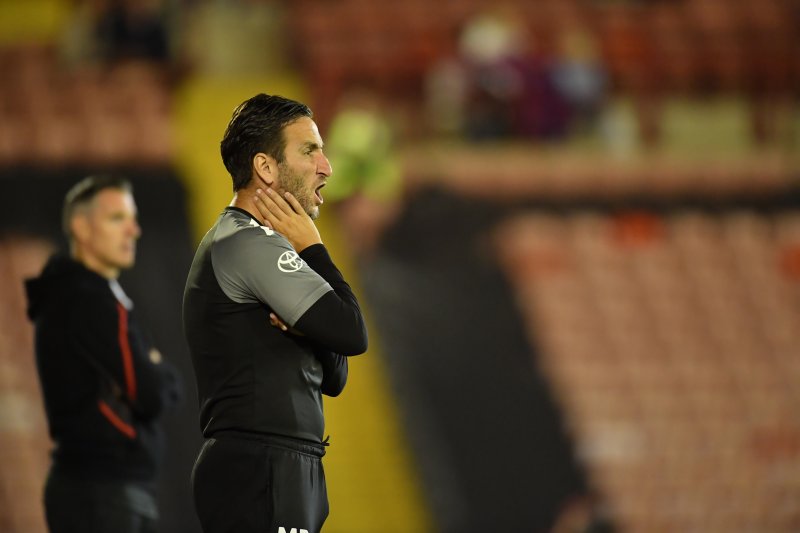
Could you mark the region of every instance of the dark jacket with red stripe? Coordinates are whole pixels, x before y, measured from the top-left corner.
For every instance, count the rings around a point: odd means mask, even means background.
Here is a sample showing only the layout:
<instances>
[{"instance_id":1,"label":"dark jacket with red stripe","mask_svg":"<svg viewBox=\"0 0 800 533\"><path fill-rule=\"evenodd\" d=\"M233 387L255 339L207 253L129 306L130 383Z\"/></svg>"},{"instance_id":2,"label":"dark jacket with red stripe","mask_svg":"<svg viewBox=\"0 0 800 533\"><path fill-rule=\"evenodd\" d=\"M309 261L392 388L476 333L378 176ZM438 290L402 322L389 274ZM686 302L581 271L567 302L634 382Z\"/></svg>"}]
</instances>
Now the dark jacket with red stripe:
<instances>
[{"instance_id":1,"label":"dark jacket with red stripe","mask_svg":"<svg viewBox=\"0 0 800 533\"><path fill-rule=\"evenodd\" d=\"M163 441L158 421L165 408L177 401L178 390L175 372L165 363L155 363L151 357L151 346L137 324L130 301L115 280L108 280L66 256L56 255L46 265L40 277L26 281L29 316L35 325L36 359L51 436L54 442L53 461L55 466L80 473L83 477L148 482L154 479L162 453Z\"/></svg>"}]
</instances>

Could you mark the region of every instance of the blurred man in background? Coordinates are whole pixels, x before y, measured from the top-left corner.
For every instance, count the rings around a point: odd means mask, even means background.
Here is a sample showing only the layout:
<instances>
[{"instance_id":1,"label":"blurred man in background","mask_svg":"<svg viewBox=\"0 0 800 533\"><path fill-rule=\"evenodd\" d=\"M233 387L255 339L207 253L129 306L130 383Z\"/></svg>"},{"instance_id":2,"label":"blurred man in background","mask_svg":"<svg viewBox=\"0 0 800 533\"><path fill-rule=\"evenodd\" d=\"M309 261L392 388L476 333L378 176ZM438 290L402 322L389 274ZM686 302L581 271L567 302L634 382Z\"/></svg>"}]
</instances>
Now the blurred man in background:
<instances>
[{"instance_id":1,"label":"blurred man in background","mask_svg":"<svg viewBox=\"0 0 800 533\"><path fill-rule=\"evenodd\" d=\"M339 108L330 123L326 150L336 171L336 178L326 189L326 199L333 204L339 225L344 233L348 247L362 260L371 256L379 242L384 229L398 216L402 201L403 187L402 167L397 148L397 128L389 109L389 104L378 91L367 86L361 86L350 90L340 99Z\"/></svg>"},{"instance_id":2,"label":"blurred man in background","mask_svg":"<svg viewBox=\"0 0 800 533\"><path fill-rule=\"evenodd\" d=\"M27 281L28 315L35 325L36 358L50 432L55 445L44 495L46 518L51 533L148 533L156 531L158 513L154 484L163 452L163 439L158 420L164 409L178 400L177 376L151 344L137 322L132 303L117 281L121 271L134 265L137 240L141 234L130 183L114 177L89 177L76 184L66 195L62 220L70 245L70 255L54 254L39 277Z\"/></svg>"},{"instance_id":3,"label":"blurred man in background","mask_svg":"<svg viewBox=\"0 0 800 533\"><path fill-rule=\"evenodd\" d=\"M233 180L234 199L201 242L189 273L184 296L184 327L194 364L200 402L200 423L206 441L196 461L192 479L197 512L205 533L284 531L318 533L328 515L327 491L321 459L325 452L322 394L337 396L345 385L348 370L347 356L365 352L367 341L365 323L354 294L330 258L314 223L323 199L320 191L333 172L323 150L323 143L308 106L282 97L259 94L238 106L221 141L222 159Z\"/></svg>"}]
</instances>

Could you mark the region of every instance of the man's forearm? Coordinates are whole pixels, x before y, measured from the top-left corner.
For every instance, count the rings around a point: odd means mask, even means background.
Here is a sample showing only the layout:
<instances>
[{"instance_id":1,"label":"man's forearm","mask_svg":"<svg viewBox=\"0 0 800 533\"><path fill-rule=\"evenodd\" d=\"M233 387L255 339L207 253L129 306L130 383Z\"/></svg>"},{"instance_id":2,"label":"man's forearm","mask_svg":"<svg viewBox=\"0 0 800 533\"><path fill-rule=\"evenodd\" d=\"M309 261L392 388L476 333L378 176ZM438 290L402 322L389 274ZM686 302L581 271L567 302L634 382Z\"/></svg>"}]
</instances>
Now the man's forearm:
<instances>
[{"instance_id":1,"label":"man's forearm","mask_svg":"<svg viewBox=\"0 0 800 533\"><path fill-rule=\"evenodd\" d=\"M367 334L365 322L356 297L338 269L333 263L323 244L316 244L305 249L300 255L303 260L332 286L333 291L323 296L305 312L295 325L297 329L331 351L344 355L357 355L367 350Z\"/></svg>"}]
</instances>

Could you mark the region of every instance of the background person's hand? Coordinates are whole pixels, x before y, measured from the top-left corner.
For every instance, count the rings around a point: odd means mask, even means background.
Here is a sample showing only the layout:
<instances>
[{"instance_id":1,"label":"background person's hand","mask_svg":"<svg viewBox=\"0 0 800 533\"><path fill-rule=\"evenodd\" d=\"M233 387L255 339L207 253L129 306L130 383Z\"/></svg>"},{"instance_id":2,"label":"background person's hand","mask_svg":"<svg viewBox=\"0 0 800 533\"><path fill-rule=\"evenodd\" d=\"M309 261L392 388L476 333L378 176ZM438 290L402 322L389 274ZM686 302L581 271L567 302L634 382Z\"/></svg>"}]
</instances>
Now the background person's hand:
<instances>
[{"instance_id":1,"label":"background person's hand","mask_svg":"<svg viewBox=\"0 0 800 533\"><path fill-rule=\"evenodd\" d=\"M298 253L307 247L322 242L320 235L313 221L305 211L294 196L287 192L282 195L270 188L266 188L266 192L258 188L254 197L254 204L265 224L285 237Z\"/></svg>"}]
</instances>

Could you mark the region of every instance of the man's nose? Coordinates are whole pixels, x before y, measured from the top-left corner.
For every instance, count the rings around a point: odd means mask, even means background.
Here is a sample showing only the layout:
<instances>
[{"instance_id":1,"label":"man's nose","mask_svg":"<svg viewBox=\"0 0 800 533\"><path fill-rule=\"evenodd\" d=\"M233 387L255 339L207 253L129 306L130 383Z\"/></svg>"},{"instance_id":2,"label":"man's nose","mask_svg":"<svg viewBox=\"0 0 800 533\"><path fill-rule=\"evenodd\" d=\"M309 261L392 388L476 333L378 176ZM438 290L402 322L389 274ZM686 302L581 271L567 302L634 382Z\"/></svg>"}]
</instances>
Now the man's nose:
<instances>
[{"instance_id":1,"label":"man's nose","mask_svg":"<svg viewBox=\"0 0 800 533\"><path fill-rule=\"evenodd\" d=\"M317 164L317 172L327 177L330 177L332 173L332 168L330 162L326 156L321 154L320 159Z\"/></svg>"}]
</instances>

